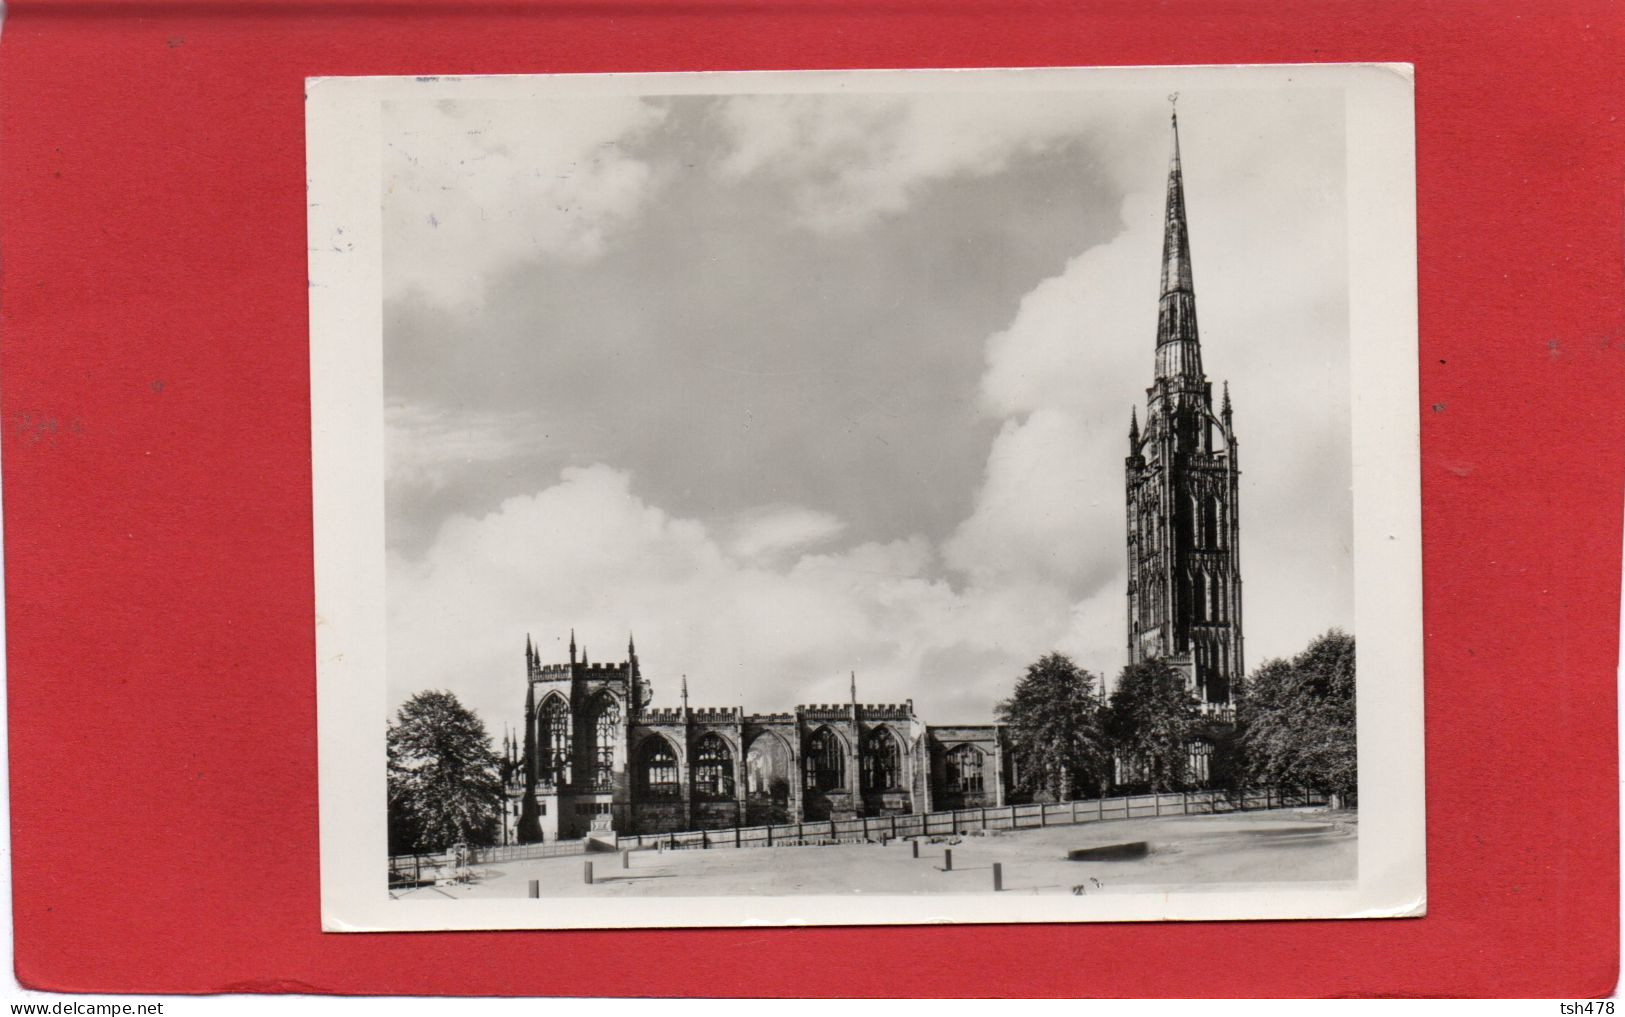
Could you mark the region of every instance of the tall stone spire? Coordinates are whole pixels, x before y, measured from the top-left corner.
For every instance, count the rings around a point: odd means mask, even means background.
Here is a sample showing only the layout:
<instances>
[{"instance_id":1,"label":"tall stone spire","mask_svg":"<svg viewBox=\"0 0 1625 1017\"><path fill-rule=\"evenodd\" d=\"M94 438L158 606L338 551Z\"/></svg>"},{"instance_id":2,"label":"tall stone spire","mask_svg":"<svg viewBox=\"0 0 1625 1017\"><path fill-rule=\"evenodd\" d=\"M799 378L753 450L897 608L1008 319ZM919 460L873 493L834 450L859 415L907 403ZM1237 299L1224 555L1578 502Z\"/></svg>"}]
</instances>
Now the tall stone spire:
<instances>
[{"instance_id":1,"label":"tall stone spire","mask_svg":"<svg viewBox=\"0 0 1625 1017\"><path fill-rule=\"evenodd\" d=\"M1200 383L1203 377L1197 324L1189 238L1184 199L1176 112L1171 115L1173 146L1166 188L1165 216L1156 354L1156 376L1158 380L1184 379Z\"/></svg>"},{"instance_id":2,"label":"tall stone spire","mask_svg":"<svg viewBox=\"0 0 1625 1017\"><path fill-rule=\"evenodd\" d=\"M1233 715L1232 686L1244 674L1238 520L1239 474L1228 390L1216 416L1211 386L1204 375L1198 332L1177 118L1171 115L1172 150L1167 177L1155 376L1147 392L1147 418L1138 444L1135 418L1131 415L1130 448L1125 464L1128 569L1127 598L1127 647L1131 664L1160 658L1183 671L1205 714L1223 719Z\"/></svg>"}]
</instances>

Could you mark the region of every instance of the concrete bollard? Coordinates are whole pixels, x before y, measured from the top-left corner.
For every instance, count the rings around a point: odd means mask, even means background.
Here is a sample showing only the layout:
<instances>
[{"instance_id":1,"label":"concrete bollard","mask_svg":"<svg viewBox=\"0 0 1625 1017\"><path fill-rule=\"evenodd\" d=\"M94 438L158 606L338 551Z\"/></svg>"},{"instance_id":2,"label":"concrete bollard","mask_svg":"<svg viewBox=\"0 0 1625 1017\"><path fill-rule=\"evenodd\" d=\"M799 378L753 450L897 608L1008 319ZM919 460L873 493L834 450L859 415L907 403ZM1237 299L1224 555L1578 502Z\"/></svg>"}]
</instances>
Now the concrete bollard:
<instances>
[{"instance_id":1,"label":"concrete bollard","mask_svg":"<svg viewBox=\"0 0 1625 1017\"><path fill-rule=\"evenodd\" d=\"M992 872L993 888L994 892L1002 891L1002 864L996 862L992 864Z\"/></svg>"},{"instance_id":2,"label":"concrete bollard","mask_svg":"<svg viewBox=\"0 0 1625 1017\"><path fill-rule=\"evenodd\" d=\"M629 869L629 865L630 851L625 849L621 850L621 869Z\"/></svg>"},{"instance_id":3,"label":"concrete bollard","mask_svg":"<svg viewBox=\"0 0 1625 1017\"><path fill-rule=\"evenodd\" d=\"M944 856L944 871L952 871L952 853L951 849L945 849Z\"/></svg>"},{"instance_id":4,"label":"concrete bollard","mask_svg":"<svg viewBox=\"0 0 1625 1017\"><path fill-rule=\"evenodd\" d=\"M916 859L919 858L919 842L918 839L911 841L912 853L912 857Z\"/></svg>"},{"instance_id":5,"label":"concrete bollard","mask_svg":"<svg viewBox=\"0 0 1625 1017\"><path fill-rule=\"evenodd\" d=\"M593 863L587 860L584 864L584 883L591 886L594 882Z\"/></svg>"},{"instance_id":6,"label":"concrete bollard","mask_svg":"<svg viewBox=\"0 0 1625 1017\"><path fill-rule=\"evenodd\" d=\"M539 899L539 880L530 880L528 887L528 896L532 899Z\"/></svg>"}]
</instances>

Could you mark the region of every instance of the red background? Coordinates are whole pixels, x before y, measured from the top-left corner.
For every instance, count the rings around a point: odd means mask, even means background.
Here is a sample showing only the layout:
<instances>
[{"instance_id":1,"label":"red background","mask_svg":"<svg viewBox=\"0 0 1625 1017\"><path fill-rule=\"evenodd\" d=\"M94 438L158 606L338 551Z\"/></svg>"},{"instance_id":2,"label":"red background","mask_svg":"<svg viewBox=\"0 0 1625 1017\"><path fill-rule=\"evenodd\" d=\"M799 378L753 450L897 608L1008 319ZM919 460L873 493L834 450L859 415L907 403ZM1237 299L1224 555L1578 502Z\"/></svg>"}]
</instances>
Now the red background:
<instances>
[{"instance_id":1,"label":"red background","mask_svg":"<svg viewBox=\"0 0 1625 1017\"><path fill-rule=\"evenodd\" d=\"M17 0L0 34L0 298L15 956L24 985L61 990L623 994L1596 995L1611 991L1617 970L1616 645L1625 460L1621 234L1625 19L1609 4L1339 2L945 3L930 9L898 0L759 4L619 2L85 2ZM1413 61L1417 79L1430 915L1410 921L643 932L327 935L319 932L302 77L328 74L1369 61Z\"/></svg>"}]
</instances>

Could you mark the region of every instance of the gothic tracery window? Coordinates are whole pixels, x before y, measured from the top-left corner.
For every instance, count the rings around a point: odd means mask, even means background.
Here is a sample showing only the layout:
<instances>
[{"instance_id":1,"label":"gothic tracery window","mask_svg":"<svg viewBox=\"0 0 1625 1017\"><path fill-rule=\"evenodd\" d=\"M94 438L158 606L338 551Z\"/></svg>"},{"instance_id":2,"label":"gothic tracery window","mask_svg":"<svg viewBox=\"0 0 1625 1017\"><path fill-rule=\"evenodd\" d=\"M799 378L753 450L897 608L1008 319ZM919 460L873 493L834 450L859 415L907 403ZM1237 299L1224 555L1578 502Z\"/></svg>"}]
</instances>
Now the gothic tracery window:
<instances>
[{"instance_id":1,"label":"gothic tracery window","mask_svg":"<svg viewBox=\"0 0 1625 1017\"><path fill-rule=\"evenodd\" d=\"M807 789L824 791L837 790L845 786L844 760L844 747L838 736L827 728L821 728L808 739L804 755L805 785Z\"/></svg>"},{"instance_id":2,"label":"gothic tracery window","mask_svg":"<svg viewBox=\"0 0 1625 1017\"><path fill-rule=\"evenodd\" d=\"M714 732L704 736L698 745L693 772L693 784L697 794L716 797L731 797L734 792L734 774L733 755L726 742Z\"/></svg>"},{"instance_id":3,"label":"gothic tracery window","mask_svg":"<svg viewBox=\"0 0 1625 1017\"><path fill-rule=\"evenodd\" d=\"M963 792L979 792L984 790L983 763L983 754L972 745L961 745L945 755L945 782L948 790Z\"/></svg>"},{"instance_id":4,"label":"gothic tracery window","mask_svg":"<svg viewBox=\"0 0 1625 1017\"><path fill-rule=\"evenodd\" d=\"M901 755L896 738L885 728L879 727L870 731L865 738L862 764L864 790L877 791L893 790L901 786Z\"/></svg>"},{"instance_id":5,"label":"gothic tracery window","mask_svg":"<svg viewBox=\"0 0 1625 1017\"><path fill-rule=\"evenodd\" d=\"M538 780L545 785L566 785L570 779L569 763L570 751L570 715L562 697L551 695L546 698L539 712L537 724Z\"/></svg>"},{"instance_id":6,"label":"gothic tracery window","mask_svg":"<svg viewBox=\"0 0 1625 1017\"><path fill-rule=\"evenodd\" d=\"M614 760L620 716L619 704L613 697L605 695L597 702L593 720L592 772L594 785L609 786L613 783Z\"/></svg>"},{"instance_id":7,"label":"gothic tracery window","mask_svg":"<svg viewBox=\"0 0 1625 1017\"><path fill-rule=\"evenodd\" d=\"M639 751L638 778L642 790L650 797L677 797L679 789L677 757L669 742L657 735L646 739Z\"/></svg>"}]
</instances>

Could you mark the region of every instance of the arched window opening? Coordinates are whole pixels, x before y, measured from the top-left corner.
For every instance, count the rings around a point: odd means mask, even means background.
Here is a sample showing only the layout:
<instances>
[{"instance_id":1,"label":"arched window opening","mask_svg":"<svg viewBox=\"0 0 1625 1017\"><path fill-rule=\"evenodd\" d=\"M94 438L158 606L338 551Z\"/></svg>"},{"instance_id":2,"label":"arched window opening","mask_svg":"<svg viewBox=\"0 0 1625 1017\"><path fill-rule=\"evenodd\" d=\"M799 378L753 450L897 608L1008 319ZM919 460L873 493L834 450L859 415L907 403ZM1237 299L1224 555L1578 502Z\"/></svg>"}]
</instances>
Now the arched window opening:
<instances>
[{"instance_id":1,"label":"arched window opening","mask_svg":"<svg viewBox=\"0 0 1625 1017\"><path fill-rule=\"evenodd\" d=\"M1192 599L1194 620L1198 622L1204 622L1209 620L1207 610L1208 600L1205 589L1205 574L1199 571L1192 576Z\"/></svg>"},{"instance_id":2,"label":"arched window opening","mask_svg":"<svg viewBox=\"0 0 1625 1017\"><path fill-rule=\"evenodd\" d=\"M613 696L602 694L592 702L589 718L592 744L588 746L586 764L590 769L592 786L606 788L613 786L614 759L618 738L620 711L618 702Z\"/></svg>"},{"instance_id":3,"label":"arched window opening","mask_svg":"<svg viewBox=\"0 0 1625 1017\"><path fill-rule=\"evenodd\" d=\"M1208 616L1211 621L1223 621L1223 616L1222 606L1223 602L1223 577L1211 577L1208 584L1209 602L1209 609Z\"/></svg>"},{"instance_id":4,"label":"arched window opening","mask_svg":"<svg viewBox=\"0 0 1625 1017\"><path fill-rule=\"evenodd\" d=\"M844 748L839 738L827 728L821 728L808 739L804 755L805 785L808 790L829 791L845 787L844 761Z\"/></svg>"},{"instance_id":5,"label":"arched window opening","mask_svg":"<svg viewBox=\"0 0 1625 1017\"><path fill-rule=\"evenodd\" d=\"M901 754L896 738L886 728L875 728L868 733L864 740L863 769L863 783L865 790L874 791L894 790L901 786Z\"/></svg>"},{"instance_id":6,"label":"arched window opening","mask_svg":"<svg viewBox=\"0 0 1625 1017\"><path fill-rule=\"evenodd\" d=\"M1190 784L1200 786L1209 783L1212 773L1212 758L1214 750L1213 744L1203 739L1188 744L1187 767L1187 779Z\"/></svg>"},{"instance_id":7,"label":"arched window opening","mask_svg":"<svg viewBox=\"0 0 1625 1017\"><path fill-rule=\"evenodd\" d=\"M694 791L700 795L714 797L732 797L734 790L734 770L732 753L725 741L714 732L702 737L697 748L693 774Z\"/></svg>"},{"instance_id":8,"label":"arched window opening","mask_svg":"<svg viewBox=\"0 0 1625 1017\"><path fill-rule=\"evenodd\" d=\"M1217 549L1220 545L1218 520L1219 522L1218 499L1210 493L1202 501L1202 524L1203 546L1210 549Z\"/></svg>"},{"instance_id":9,"label":"arched window opening","mask_svg":"<svg viewBox=\"0 0 1625 1017\"><path fill-rule=\"evenodd\" d=\"M677 797L679 790L678 765L676 753L664 738L654 736L646 740L639 751L638 777L644 793L653 797Z\"/></svg>"},{"instance_id":10,"label":"arched window opening","mask_svg":"<svg viewBox=\"0 0 1625 1017\"><path fill-rule=\"evenodd\" d=\"M537 726L538 780L542 784L555 786L567 784L570 780L570 751L571 747L570 716L566 705L561 697L554 695L545 700L538 714Z\"/></svg>"},{"instance_id":11,"label":"arched window opening","mask_svg":"<svg viewBox=\"0 0 1625 1017\"><path fill-rule=\"evenodd\" d=\"M948 753L945 758L945 782L949 790L956 790L960 792L979 792L984 790L983 763L983 754L972 745L961 745Z\"/></svg>"}]
</instances>

